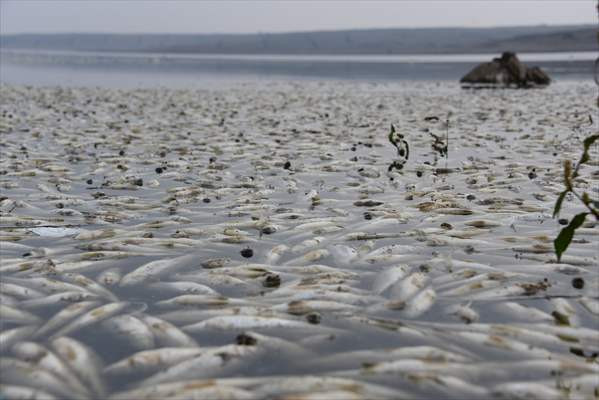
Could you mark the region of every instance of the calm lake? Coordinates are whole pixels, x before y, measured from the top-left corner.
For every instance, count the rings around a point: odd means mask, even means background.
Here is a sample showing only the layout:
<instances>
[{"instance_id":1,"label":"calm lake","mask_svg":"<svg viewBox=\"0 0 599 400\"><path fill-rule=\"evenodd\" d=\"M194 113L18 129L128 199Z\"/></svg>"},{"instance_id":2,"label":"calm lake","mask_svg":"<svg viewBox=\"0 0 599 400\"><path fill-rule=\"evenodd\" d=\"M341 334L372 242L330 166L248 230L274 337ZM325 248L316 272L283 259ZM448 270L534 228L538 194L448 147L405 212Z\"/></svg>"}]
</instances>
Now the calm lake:
<instances>
[{"instance_id":1,"label":"calm lake","mask_svg":"<svg viewBox=\"0 0 599 400\"><path fill-rule=\"evenodd\" d=\"M179 54L83 52L21 50L2 50L0 60L0 79L1 83L45 85L97 86L127 88L142 87L207 87L237 82L270 79L326 79L376 81L414 80L456 81L478 63L490 60L499 54L413 55L234 55L203 54L199 55ZM537 65L546 70L556 80L579 80L592 79L592 64L596 56L595 52L557 52L553 53L521 53L518 58L530 65Z\"/></svg>"}]
</instances>

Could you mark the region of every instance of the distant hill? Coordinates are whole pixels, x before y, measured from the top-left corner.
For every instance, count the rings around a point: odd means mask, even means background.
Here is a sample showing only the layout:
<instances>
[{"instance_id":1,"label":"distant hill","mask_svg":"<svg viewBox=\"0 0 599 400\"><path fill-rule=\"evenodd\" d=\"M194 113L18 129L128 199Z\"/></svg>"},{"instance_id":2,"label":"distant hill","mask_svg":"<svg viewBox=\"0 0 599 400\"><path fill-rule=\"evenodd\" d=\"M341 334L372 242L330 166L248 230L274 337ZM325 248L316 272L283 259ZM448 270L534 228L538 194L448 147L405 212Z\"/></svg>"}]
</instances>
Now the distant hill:
<instances>
[{"instance_id":1,"label":"distant hill","mask_svg":"<svg viewBox=\"0 0 599 400\"><path fill-rule=\"evenodd\" d=\"M64 34L24 34L0 36L0 48L5 49L39 49L50 50L131 52L247 54L436 54L459 53L495 53L507 50L520 52L587 51L598 50L596 26L591 25L564 26L531 26L488 28L428 28L406 29L367 29L355 30L244 34L86 34L82 33Z\"/></svg>"}]
</instances>

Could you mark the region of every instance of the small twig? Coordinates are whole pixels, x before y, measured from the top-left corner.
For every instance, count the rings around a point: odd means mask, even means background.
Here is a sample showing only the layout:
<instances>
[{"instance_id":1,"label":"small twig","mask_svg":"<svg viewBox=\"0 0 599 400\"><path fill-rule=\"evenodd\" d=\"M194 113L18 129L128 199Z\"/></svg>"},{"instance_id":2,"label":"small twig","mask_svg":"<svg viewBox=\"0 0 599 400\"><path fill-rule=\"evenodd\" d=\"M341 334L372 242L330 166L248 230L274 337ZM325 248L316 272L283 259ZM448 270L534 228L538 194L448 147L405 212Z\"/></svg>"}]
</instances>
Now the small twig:
<instances>
[{"instance_id":1,"label":"small twig","mask_svg":"<svg viewBox=\"0 0 599 400\"><path fill-rule=\"evenodd\" d=\"M451 112L448 112L446 122L446 132L445 151L445 159L446 157L445 164L445 168L447 169L448 158L449 138L449 118L451 114Z\"/></svg>"}]
</instances>

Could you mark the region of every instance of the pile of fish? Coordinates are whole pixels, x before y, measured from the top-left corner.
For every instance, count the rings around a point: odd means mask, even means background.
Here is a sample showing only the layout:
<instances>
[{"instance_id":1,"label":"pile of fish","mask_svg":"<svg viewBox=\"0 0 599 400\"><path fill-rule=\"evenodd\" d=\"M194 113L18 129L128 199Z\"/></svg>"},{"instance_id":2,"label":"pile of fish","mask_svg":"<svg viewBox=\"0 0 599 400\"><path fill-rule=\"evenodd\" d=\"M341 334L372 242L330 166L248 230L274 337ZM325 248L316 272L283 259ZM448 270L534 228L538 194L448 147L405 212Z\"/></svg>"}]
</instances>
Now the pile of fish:
<instances>
[{"instance_id":1,"label":"pile of fish","mask_svg":"<svg viewBox=\"0 0 599 400\"><path fill-rule=\"evenodd\" d=\"M552 243L565 222L584 208L575 197L565 199L559 219L551 216L557 195L563 190L562 162L579 159L584 138L597 131L594 85L583 82L559 82L544 91L461 91L456 84L419 82L390 83L272 82L242 84L226 90L205 90L0 87L0 397L4 399L234 399L561 398L578 399L599 398L599 225L589 217L558 264ZM599 146L594 146L574 185L595 198L599 198ZM392 123L410 146L410 156L402 168L388 169L398 151L387 138Z\"/></svg>"}]
</instances>

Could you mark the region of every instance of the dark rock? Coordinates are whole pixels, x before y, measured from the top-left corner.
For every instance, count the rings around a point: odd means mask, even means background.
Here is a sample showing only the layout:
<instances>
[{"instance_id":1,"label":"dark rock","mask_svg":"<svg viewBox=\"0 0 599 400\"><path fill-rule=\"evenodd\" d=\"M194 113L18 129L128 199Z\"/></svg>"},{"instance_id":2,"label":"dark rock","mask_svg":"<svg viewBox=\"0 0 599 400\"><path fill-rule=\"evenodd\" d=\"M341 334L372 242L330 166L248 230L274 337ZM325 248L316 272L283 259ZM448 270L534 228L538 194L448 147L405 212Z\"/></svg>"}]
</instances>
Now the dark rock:
<instances>
[{"instance_id":1,"label":"dark rock","mask_svg":"<svg viewBox=\"0 0 599 400\"><path fill-rule=\"evenodd\" d=\"M237 344L237 345L248 346L252 346L256 345L257 341L258 340L248 334L242 333L237 336L235 340Z\"/></svg>"},{"instance_id":2,"label":"dark rock","mask_svg":"<svg viewBox=\"0 0 599 400\"><path fill-rule=\"evenodd\" d=\"M240 254L245 258L249 258L253 256L253 250L249 248L248 248L241 250Z\"/></svg>"},{"instance_id":3,"label":"dark rock","mask_svg":"<svg viewBox=\"0 0 599 400\"><path fill-rule=\"evenodd\" d=\"M547 74L538 67L529 68L524 64L520 62L515 53L509 52L504 52L500 58L495 58L490 62L480 64L473 69L460 80L463 88L510 87L525 88L540 87L548 85L551 80Z\"/></svg>"},{"instance_id":4,"label":"dark rock","mask_svg":"<svg viewBox=\"0 0 599 400\"><path fill-rule=\"evenodd\" d=\"M537 85L548 85L551 80L547 74L538 67L534 65L534 67L528 69L526 73L526 82L532 82Z\"/></svg>"},{"instance_id":5,"label":"dark rock","mask_svg":"<svg viewBox=\"0 0 599 400\"><path fill-rule=\"evenodd\" d=\"M572 280L572 286L577 289L581 289L585 287L584 286L585 283L583 279L579 277L577 277Z\"/></svg>"}]
</instances>

